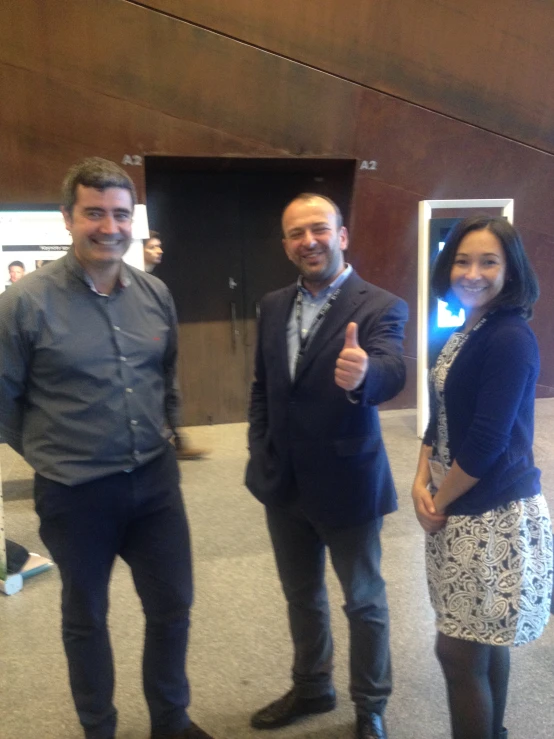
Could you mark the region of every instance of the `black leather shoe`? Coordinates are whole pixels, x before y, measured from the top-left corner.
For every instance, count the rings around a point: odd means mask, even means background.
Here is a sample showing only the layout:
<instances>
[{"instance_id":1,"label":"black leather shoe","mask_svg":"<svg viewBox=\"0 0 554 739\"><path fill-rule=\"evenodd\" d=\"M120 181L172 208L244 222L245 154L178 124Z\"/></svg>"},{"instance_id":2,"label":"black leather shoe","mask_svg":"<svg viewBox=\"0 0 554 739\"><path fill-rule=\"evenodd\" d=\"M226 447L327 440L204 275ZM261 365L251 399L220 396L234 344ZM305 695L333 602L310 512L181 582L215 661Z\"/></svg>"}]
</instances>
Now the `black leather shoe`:
<instances>
[{"instance_id":1,"label":"black leather shoe","mask_svg":"<svg viewBox=\"0 0 554 739\"><path fill-rule=\"evenodd\" d=\"M204 731L198 726L193 722L184 730L182 735L182 739L213 739L213 737Z\"/></svg>"},{"instance_id":2,"label":"black leather shoe","mask_svg":"<svg viewBox=\"0 0 554 739\"><path fill-rule=\"evenodd\" d=\"M150 739L213 739L213 737L205 732L192 721L189 726L176 735L157 734L153 733Z\"/></svg>"},{"instance_id":3,"label":"black leather shoe","mask_svg":"<svg viewBox=\"0 0 554 739\"><path fill-rule=\"evenodd\" d=\"M251 726L257 729L274 729L285 726L303 716L327 712L333 710L336 705L336 697L334 692L315 698L303 698L298 696L294 688L287 694L258 711L251 717Z\"/></svg>"},{"instance_id":4,"label":"black leather shoe","mask_svg":"<svg viewBox=\"0 0 554 739\"><path fill-rule=\"evenodd\" d=\"M387 739L387 733L382 716L376 713L370 713L366 715L357 715L356 739Z\"/></svg>"}]
</instances>

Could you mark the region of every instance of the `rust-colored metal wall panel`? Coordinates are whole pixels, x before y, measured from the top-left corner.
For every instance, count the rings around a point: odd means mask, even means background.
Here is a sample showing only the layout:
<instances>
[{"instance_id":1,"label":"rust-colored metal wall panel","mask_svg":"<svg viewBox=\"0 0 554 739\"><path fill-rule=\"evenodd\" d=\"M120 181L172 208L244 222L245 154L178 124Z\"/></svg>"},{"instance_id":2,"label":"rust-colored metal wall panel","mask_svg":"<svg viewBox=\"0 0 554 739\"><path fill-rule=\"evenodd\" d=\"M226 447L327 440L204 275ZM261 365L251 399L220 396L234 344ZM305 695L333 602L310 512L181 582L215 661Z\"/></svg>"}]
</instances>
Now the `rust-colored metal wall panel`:
<instances>
[{"instance_id":1,"label":"rust-colored metal wall panel","mask_svg":"<svg viewBox=\"0 0 554 739\"><path fill-rule=\"evenodd\" d=\"M328 75L320 74L304 66L217 35L121 0L98 0L92 5L51 0L47 4L34 0L19 0L15 3L0 3L0 63L45 75L50 79L139 105L185 120L301 155L316 152L344 153L351 148L357 111L359 88Z\"/></svg>"},{"instance_id":2,"label":"rust-colored metal wall panel","mask_svg":"<svg viewBox=\"0 0 554 739\"><path fill-rule=\"evenodd\" d=\"M533 320L530 325L537 336L541 353L541 369L538 382L541 387L541 397L554 397L554 326L553 311L554 301L553 297L554 287L554 236L552 232L548 235L537 231L530 227L524 226L519 228L525 247L538 276L541 292L541 296L535 308Z\"/></svg>"},{"instance_id":3,"label":"rust-colored metal wall panel","mask_svg":"<svg viewBox=\"0 0 554 739\"><path fill-rule=\"evenodd\" d=\"M516 222L532 225L536 230L551 233L554 227L554 212L551 206L554 183L554 156L420 108L369 90L364 90L359 107L355 148L355 154L359 159L376 161L376 169L360 172L363 177L377 180L419 195L418 199L481 198L510 197L516 200Z\"/></svg>"},{"instance_id":4,"label":"rust-colored metal wall panel","mask_svg":"<svg viewBox=\"0 0 554 739\"><path fill-rule=\"evenodd\" d=\"M63 174L71 163L84 156L101 155L121 162L124 155L162 154L172 156L310 156L359 159L352 212L350 257L362 275L407 299L413 315L407 328L406 355L413 370L416 353L417 261L417 204L422 198L515 197L515 218L540 277L544 296L532 321L542 351L541 393L554 395L554 348L548 298L554 286L554 210L550 204L554 181L554 156L362 86L210 32L132 2L97 0L93 3L67 3L62 0L20 0L16 3L0 3L0 202L56 202ZM281 26L286 43L296 43L293 22L306 25L312 3L294 3L287 18L284 0L279 12L289 25ZM235 10L251 8L250 31L269 33L269 17L260 24L253 3L234 1ZM128 166L144 203L144 176L142 166ZM397 402L402 406L416 403L412 380ZM327 25L335 18L330 0L318 4ZM255 3L258 13L274 13L267 3ZM204 3L205 11L217 7L225 18L224 4ZM178 2L183 9L202 8L200 3ZM444 9L452 6L452 0L443 0ZM330 58L338 52L331 43ZM306 36L306 49L314 43Z\"/></svg>"},{"instance_id":5,"label":"rust-colored metal wall panel","mask_svg":"<svg viewBox=\"0 0 554 739\"><path fill-rule=\"evenodd\" d=\"M549 151L554 151L554 99L550 91L554 88L554 5L543 0L506 0L499 2L444 0L327 0L300 3L296 0L281 0L277 3L241 0L145 0L144 4L351 80Z\"/></svg>"},{"instance_id":6,"label":"rust-colored metal wall panel","mask_svg":"<svg viewBox=\"0 0 554 739\"><path fill-rule=\"evenodd\" d=\"M2 144L0 155L0 202L56 202L62 179L70 164L86 156L102 156L121 163L126 154L131 156L149 154L189 156L200 155L223 156L227 154L267 156L277 154L270 147L260 142L229 135L220 130L178 118L154 109L93 90L52 79L43 74L0 64L0 129ZM140 199L144 203L144 178L142 166L127 166L127 170L136 182Z\"/></svg>"},{"instance_id":7,"label":"rust-colored metal wall panel","mask_svg":"<svg viewBox=\"0 0 554 739\"><path fill-rule=\"evenodd\" d=\"M417 357L417 268L418 246L418 201L422 198L411 192L381 182L361 173L357 178L353 208L353 220L350 234L351 242L348 257L363 277L394 292L407 301L410 309L410 320L407 325L405 345L405 356L411 361ZM529 258L539 278L542 296L537 305L531 326L537 337L541 353L541 372L539 378L542 397L554 397L554 349L551 293L554 285L554 236L551 222L548 234L538 231L532 224L534 219L519 207L516 200L516 214L522 212L522 219L516 218L516 225L520 231ZM458 197L450 193L444 197Z\"/></svg>"},{"instance_id":8,"label":"rust-colored metal wall panel","mask_svg":"<svg viewBox=\"0 0 554 739\"><path fill-rule=\"evenodd\" d=\"M422 198L399 188L393 188L381 182L359 175L356 182L348 258L364 278L396 294L408 302L411 314L404 347L406 355L415 358L417 354L416 336L417 296L418 216L418 201Z\"/></svg>"}]
</instances>

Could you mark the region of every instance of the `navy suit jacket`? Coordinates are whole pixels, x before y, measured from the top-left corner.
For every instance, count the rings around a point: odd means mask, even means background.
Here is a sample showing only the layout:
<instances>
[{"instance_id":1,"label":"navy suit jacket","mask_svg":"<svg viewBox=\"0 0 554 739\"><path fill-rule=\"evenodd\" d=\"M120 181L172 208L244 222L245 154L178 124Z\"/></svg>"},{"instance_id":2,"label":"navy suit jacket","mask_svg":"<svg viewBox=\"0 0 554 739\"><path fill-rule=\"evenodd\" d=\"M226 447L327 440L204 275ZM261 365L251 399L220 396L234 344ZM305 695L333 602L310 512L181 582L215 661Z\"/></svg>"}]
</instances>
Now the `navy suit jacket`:
<instances>
[{"instance_id":1,"label":"navy suit jacket","mask_svg":"<svg viewBox=\"0 0 554 739\"><path fill-rule=\"evenodd\" d=\"M288 322L297 290L296 284L266 295L261 302L254 380L251 393L249 438L250 458L246 473L246 486L265 505L285 506L299 497L303 509L310 518L336 528L352 527L397 509L396 493L382 437L376 405L395 396L404 387L405 368L402 356L403 328L408 316L406 303L389 293L364 281L354 271L343 285L340 293L316 334L298 367L295 379L290 379L286 335ZM335 363L344 345L346 326L351 321L358 323L358 341L369 356L368 372L362 386L354 393L359 402L353 403L334 380Z\"/></svg>"}]
</instances>

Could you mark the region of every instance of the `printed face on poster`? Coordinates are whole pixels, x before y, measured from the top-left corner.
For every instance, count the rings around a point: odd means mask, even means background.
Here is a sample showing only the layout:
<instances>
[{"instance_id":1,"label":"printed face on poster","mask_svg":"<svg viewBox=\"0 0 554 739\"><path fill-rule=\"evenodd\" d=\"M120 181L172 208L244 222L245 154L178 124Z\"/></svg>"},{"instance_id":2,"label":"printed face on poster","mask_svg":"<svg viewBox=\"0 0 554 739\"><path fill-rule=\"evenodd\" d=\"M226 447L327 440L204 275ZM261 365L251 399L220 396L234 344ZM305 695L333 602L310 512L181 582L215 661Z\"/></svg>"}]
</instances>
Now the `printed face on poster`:
<instances>
[{"instance_id":1,"label":"printed face on poster","mask_svg":"<svg viewBox=\"0 0 554 739\"><path fill-rule=\"evenodd\" d=\"M50 210L0 211L0 293L31 272L43 268L65 254L71 246L71 236L66 229L63 217L60 210ZM145 205L136 205L133 222L133 240L124 258L125 262L144 270L142 239L148 238L148 223Z\"/></svg>"}]
</instances>

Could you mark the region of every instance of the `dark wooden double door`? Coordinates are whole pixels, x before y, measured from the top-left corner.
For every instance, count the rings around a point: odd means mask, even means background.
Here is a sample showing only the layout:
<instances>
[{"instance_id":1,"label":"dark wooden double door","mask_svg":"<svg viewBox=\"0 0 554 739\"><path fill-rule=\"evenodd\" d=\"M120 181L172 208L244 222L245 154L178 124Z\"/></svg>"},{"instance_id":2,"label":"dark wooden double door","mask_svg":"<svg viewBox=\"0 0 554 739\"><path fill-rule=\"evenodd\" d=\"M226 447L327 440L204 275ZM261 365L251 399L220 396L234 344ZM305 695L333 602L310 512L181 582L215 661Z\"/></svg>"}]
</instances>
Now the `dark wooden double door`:
<instances>
[{"instance_id":1,"label":"dark wooden double door","mask_svg":"<svg viewBox=\"0 0 554 739\"><path fill-rule=\"evenodd\" d=\"M246 419L250 387L253 375L257 314L260 300L265 293L290 284L298 274L283 251L280 219L283 206L300 192L321 192L336 200L346 211L351 196L354 168L353 161L322 160L182 159L148 157L146 161L147 204L150 226L160 232L164 250L163 261L156 273L169 287L176 303L179 325L179 379L184 398L186 425L238 422Z\"/></svg>"}]
</instances>

